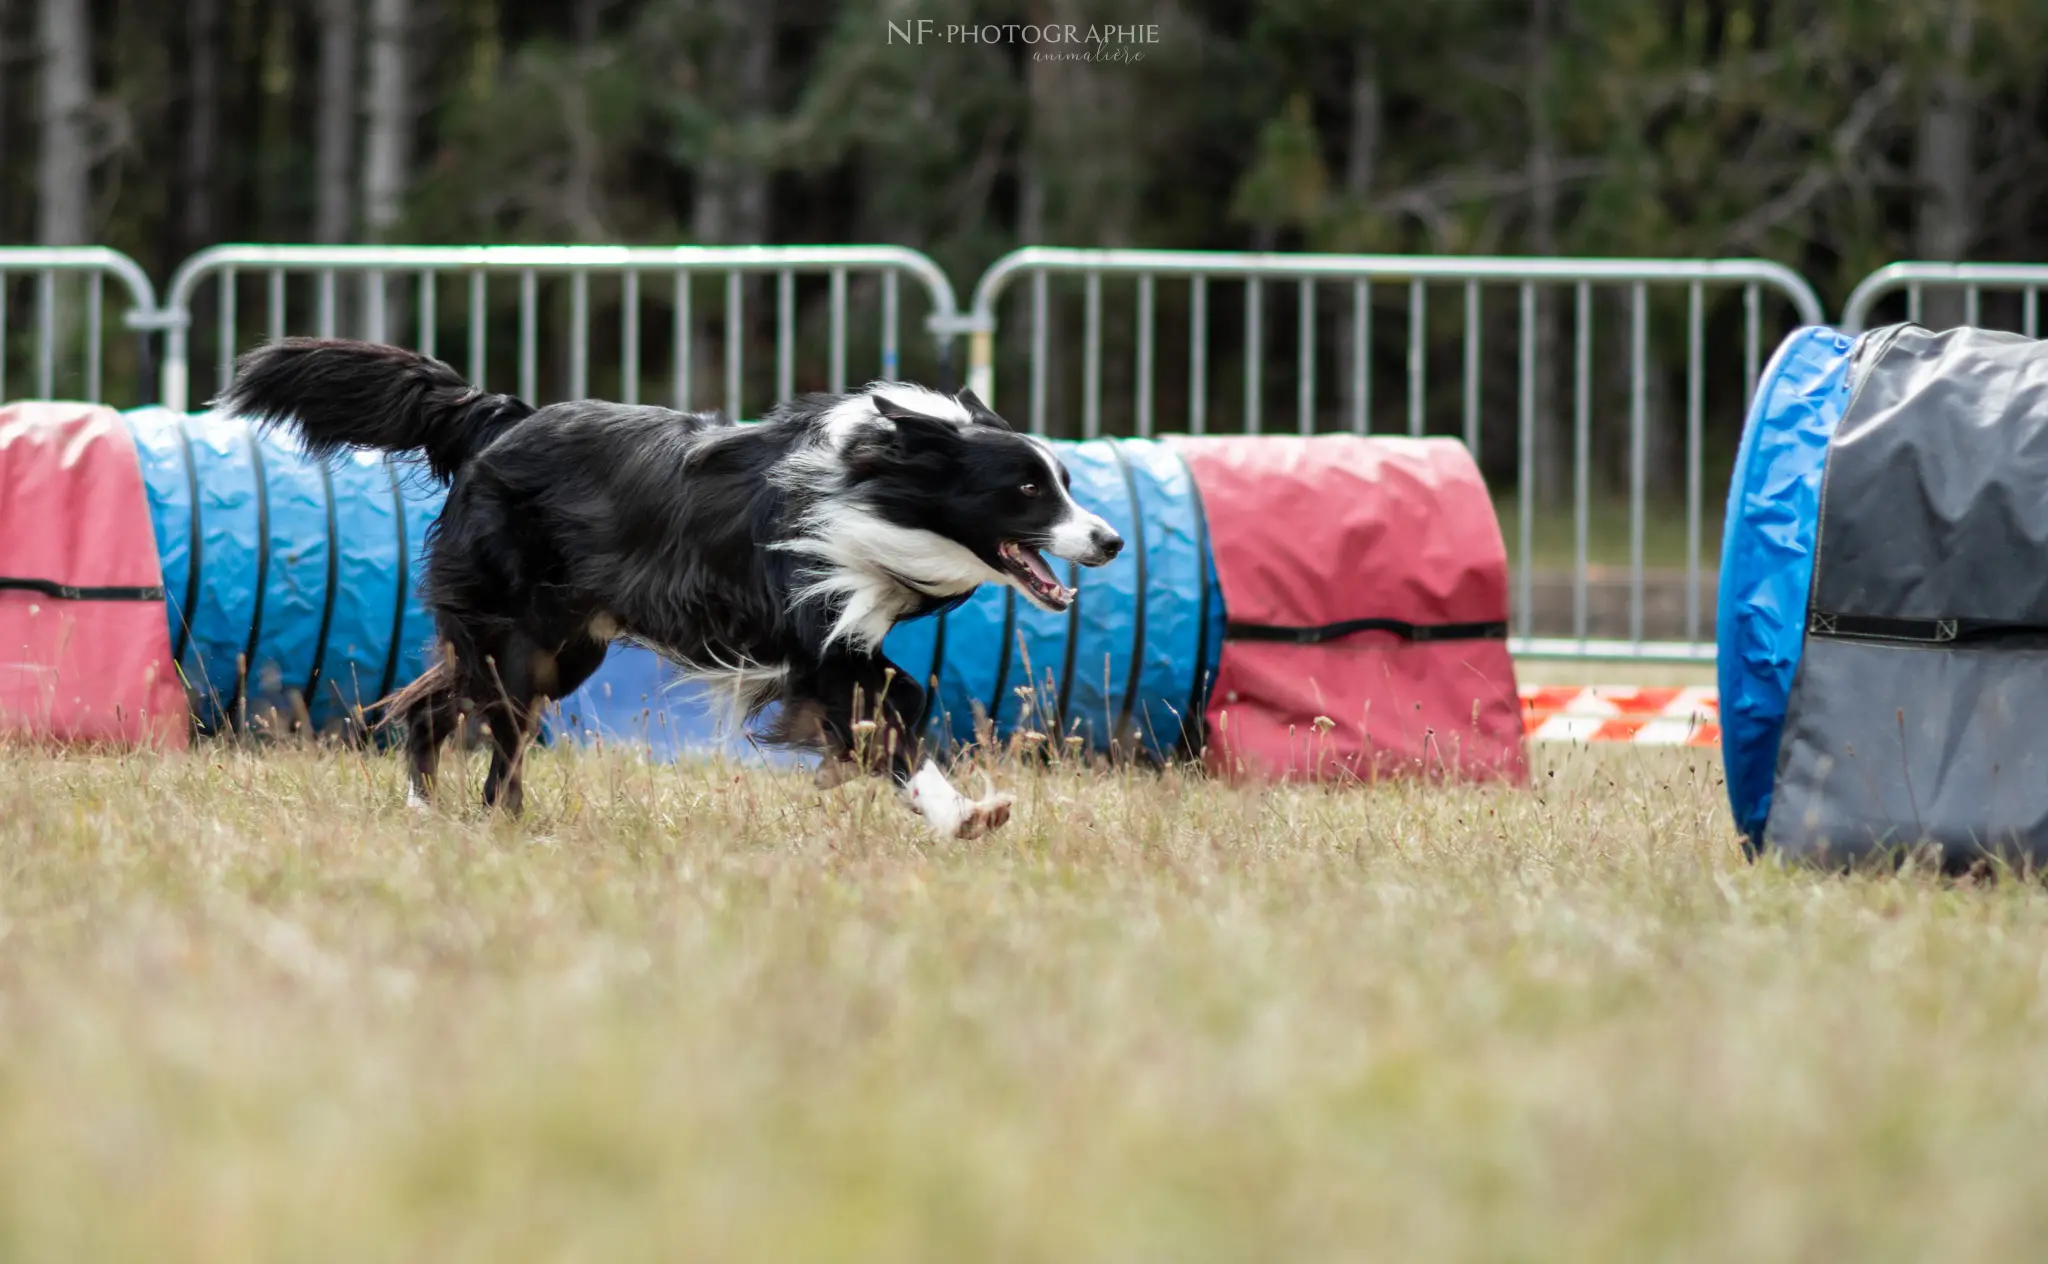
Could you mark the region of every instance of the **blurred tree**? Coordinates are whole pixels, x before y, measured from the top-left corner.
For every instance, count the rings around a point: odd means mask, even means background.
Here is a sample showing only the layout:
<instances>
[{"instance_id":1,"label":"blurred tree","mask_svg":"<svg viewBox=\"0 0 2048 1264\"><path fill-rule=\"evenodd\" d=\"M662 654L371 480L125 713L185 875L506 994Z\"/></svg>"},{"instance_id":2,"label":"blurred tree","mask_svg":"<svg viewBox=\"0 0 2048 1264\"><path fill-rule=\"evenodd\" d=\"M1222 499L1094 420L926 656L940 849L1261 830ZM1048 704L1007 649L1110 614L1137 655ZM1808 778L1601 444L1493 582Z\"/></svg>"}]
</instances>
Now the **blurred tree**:
<instances>
[{"instance_id":1,"label":"blurred tree","mask_svg":"<svg viewBox=\"0 0 2048 1264\"><path fill-rule=\"evenodd\" d=\"M186 0L186 113L182 181L178 196L183 206L179 251L186 255L213 244L218 238L221 173L219 158L221 139L221 81L225 70L222 53L222 0Z\"/></svg>"},{"instance_id":2,"label":"blurred tree","mask_svg":"<svg viewBox=\"0 0 2048 1264\"><path fill-rule=\"evenodd\" d=\"M319 18L319 82L317 139L318 197L314 239L326 243L346 242L352 238L353 181L356 153L358 29L360 0L317 0Z\"/></svg>"},{"instance_id":3,"label":"blurred tree","mask_svg":"<svg viewBox=\"0 0 2048 1264\"><path fill-rule=\"evenodd\" d=\"M89 219L90 194L89 183L94 145L90 119L94 100L89 38L89 14L87 0L39 0L40 67L38 108L41 130L39 147L37 241L51 246L89 243L97 226Z\"/></svg>"},{"instance_id":4,"label":"blurred tree","mask_svg":"<svg viewBox=\"0 0 2048 1264\"><path fill-rule=\"evenodd\" d=\"M0 231L12 240L98 240L134 254L161 277L183 255L216 240L898 241L927 251L961 282L1018 243L1611 255L1763 255L1795 266L1837 303L1858 275L1896 256L2041 258L2048 233L2032 210L2048 192L2048 86L2029 56L2048 39L2048 4L2027 0L1446 0L1404 5L1312 0L188 0L0 0ZM1543 295L1536 330L1537 490L1553 502L1571 489L1575 306L1570 290ZM1626 467L1630 395L1627 294L1602 298L1593 314L1603 365L1591 403L1596 472L1610 481ZM1666 485L1680 469L1685 310L1659 302L1648 322L1654 372L1644 384L1652 477ZM1498 472L1520 443L1516 304L1489 301L1483 316L1489 387L1480 427ZM1353 296L1328 287L1318 321L1327 414L1358 408ZM1380 382L1402 380L1406 293L1378 286L1367 354ZM1019 37L1022 25L1155 31L1126 61ZM1080 318L1076 296L1054 287L1050 386L1073 396ZM1230 396L1241 307L1217 301L1206 313L1218 351L1211 390ZM1133 360L1128 320L1105 323L1104 391L1120 398ZM1188 320L1185 291L1160 287L1160 326ZM1448 353L1463 313L1440 301L1429 316ZM1405 423L1399 390L1371 400L1379 428ZM1183 380L1161 369L1161 415L1185 407ZM1267 383L1279 400L1293 367L1276 343ZM1716 307L1708 319L1725 336L1740 311ZM953 35L993 24L1005 30L995 43ZM1456 416L1456 401L1438 392L1431 421Z\"/></svg>"},{"instance_id":5,"label":"blurred tree","mask_svg":"<svg viewBox=\"0 0 2048 1264\"><path fill-rule=\"evenodd\" d=\"M368 47L368 88L365 113L367 122L362 169L363 222L366 238L387 241L400 220L407 189L412 133L416 123L413 107L409 49L415 37L411 0L370 0Z\"/></svg>"}]
</instances>

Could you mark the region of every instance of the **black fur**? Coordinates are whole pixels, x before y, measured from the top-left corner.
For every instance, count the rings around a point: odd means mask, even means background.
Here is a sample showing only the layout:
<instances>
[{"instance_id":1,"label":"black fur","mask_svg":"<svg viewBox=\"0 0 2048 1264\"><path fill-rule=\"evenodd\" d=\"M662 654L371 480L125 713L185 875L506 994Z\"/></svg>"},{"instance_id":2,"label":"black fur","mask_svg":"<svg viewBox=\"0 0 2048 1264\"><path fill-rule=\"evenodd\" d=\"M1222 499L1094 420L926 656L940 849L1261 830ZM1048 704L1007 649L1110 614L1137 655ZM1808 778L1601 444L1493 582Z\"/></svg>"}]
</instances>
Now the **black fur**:
<instances>
[{"instance_id":1,"label":"black fur","mask_svg":"<svg viewBox=\"0 0 2048 1264\"><path fill-rule=\"evenodd\" d=\"M429 537L421 591L447 650L440 664L389 701L406 720L414 791L430 792L440 749L468 705L484 710L495 749L484 801L519 810L519 759L544 703L573 691L603 662L611 634L643 642L690 669L735 683L744 716L781 703L774 743L818 747L837 762L868 748L901 786L916 770L925 691L878 652L887 623L960 601L977 583L1021 574L1002 551L1006 540L1044 549L1064 538L1075 561L1100 565L1122 545L1110 529L1072 505L1063 468L1046 447L1015 433L967 391L949 400L904 387L871 387L847 396L806 396L777 407L758 425L736 426L720 414L582 400L535 409L515 398L479 392L441 361L392 347L339 340L286 339L249 352L217 406L268 425L288 425L317 454L353 447L423 453L429 470L451 486ZM943 405L951 420L919 411L918 403ZM738 663L756 670L735 679L720 671ZM869 612L850 632L848 610ZM857 722L876 720L871 742Z\"/></svg>"},{"instance_id":2,"label":"black fur","mask_svg":"<svg viewBox=\"0 0 2048 1264\"><path fill-rule=\"evenodd\" d=\"M443 362L387 345L306 338L281 339L241 362L235 382L219 403L258 424L290 421L310 454L323 458L352 447L421 452L437 479L448 483L466 458L535 410L515 397L480 392Z\"/></svg>"}]
</instances>

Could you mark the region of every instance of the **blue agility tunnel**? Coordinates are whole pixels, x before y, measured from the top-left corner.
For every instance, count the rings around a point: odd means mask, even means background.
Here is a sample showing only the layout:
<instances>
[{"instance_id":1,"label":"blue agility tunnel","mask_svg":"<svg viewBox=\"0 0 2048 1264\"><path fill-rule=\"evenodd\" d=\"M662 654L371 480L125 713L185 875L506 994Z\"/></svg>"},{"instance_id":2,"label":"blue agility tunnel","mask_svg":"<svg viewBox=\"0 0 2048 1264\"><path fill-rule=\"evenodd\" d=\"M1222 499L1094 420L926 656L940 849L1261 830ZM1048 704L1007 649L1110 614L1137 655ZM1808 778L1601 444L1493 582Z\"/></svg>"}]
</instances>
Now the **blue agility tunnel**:
<instances>
[{"instance_id":1,"label":"blue agility tunnel","mask_svg":"<svg viewBox=\"0 0 2048 1264\"><path fill-rule=\"evenodd\" d=\"M263 434L236 418L146 408L124 414L138 453L163 571L175 663L185 680L199 728L206 733L238 726L266 712L303 707L316 731L330 731L424 670L433 627L415 592L423 535L440 508L441 490L409 476L406 467L363 452L325 463L310 459L282 434Z\"/></svg>"},{"instance_id":2,"label":"blue agility tunnel","mask_svg":"<svg viewBox=\"0 0 2048 1264\"><path fill-rule=\"evenodd\" d=\"M325 463L311 459L284 433L264 433L234 417L144 409L124 414L137 451L164 578L173 653L201 732L235 729L267 713L303 714L314 731L333 732L355 722L363 709L424 671L435 632L416 589L427 532L446 494L411 465L358 451ZM564 732L580 740L643 741L661 758L718 745L716 728L696 692L648 650L616 648L600 672L567 700L543 738Z\"/></svg>"},{"instance_id":3,"label":"blue agility tunnel","mask_svg":"<svg viewBox=\"0 0 2048 1264\"><path fill-rule=\"evenodd\" d=\"M1964 327L1934 331L1908 322L1849 338L1824 330L1802 330L1782 347L1758 391L1731 492L1723 565L1720 641L1724 755L1733 809L1750 849L1835 868L1931 857L1950 871L1997 860L2038 872L2048 865L2048 570L2041 563L2048 521L2048 343L2015 333Z\"/></svg>"},{"instance_id":4,"label":"blue agility tunnel","mask_svg":"<svg viewBox=\"0 0 2048 1264\"><path fill-rule=\"evenodd\" d=\"M1740 441L1725 518L1718 596L1717 661L1724 770L1736 825L1753 845L1760 842L1770 807L1775 767L1788 704L1805 637L1823 473L1831 439L1847 405L1855 339L1824 327L1798 329L1782 344L1762 375Z\"/></svg>"},{"instance_id":5,"label":"blue agility tunnel","mask_svg":"<svg viewBox=\"0 0 2048 1264\"><path fill-rule=\"evenodd\" d=\"M268 712L303 713L315 731L333 731L424 670L435 633L416 593L423 545L444 493L407 464L357 452L326 463L311 460L287 435L263 432L234 417L143 409L124 415L138 452L165 583L173 651L202 732L229 730ZM1200 709L1222 647L1224 617L1198 492L1182 459L1163 442L1107 440L1057 445L1071 468L1075 498L1123 532L1128 546L1114 563L1068 576L1081 594L1069 612L1046 615L1005 588L985 587L954 611L898 626L884 649L905 671L938 682L929 723L940 740L970 742L979 717L992 717L1000 734L1056 714L1091 747L1118 737L1159 754L1170 753ZM644 743L658 759L703 752L762 758L747 734L722 733L698 689L647 650L619 645L592 679L560 704L547 733L576 740ZM1018 690L1034 686L1029 715Z\"/></svg>"}]
</instances>

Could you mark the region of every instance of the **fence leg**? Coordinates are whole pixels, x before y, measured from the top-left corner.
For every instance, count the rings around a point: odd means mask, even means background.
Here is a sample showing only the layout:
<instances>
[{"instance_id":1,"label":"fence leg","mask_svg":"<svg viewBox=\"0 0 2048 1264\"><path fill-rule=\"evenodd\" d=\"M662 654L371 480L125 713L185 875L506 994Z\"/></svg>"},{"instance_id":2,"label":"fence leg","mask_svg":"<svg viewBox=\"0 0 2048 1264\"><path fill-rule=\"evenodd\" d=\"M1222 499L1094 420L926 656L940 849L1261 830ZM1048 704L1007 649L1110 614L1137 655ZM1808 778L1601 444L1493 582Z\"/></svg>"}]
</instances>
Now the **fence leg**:
<instances>
[{"instance_id":1,"label":"fence leg","mask_svg":"<svg viewBox=\"0 0 2048 1264\"><path fill-rule=\"evenodd\" d=\"M159 335L154 331L145 330L137 334L138 361L138 403L144 407L160 403L161 394L156 365L156 341Z\"/></svg>"}]
</instances>

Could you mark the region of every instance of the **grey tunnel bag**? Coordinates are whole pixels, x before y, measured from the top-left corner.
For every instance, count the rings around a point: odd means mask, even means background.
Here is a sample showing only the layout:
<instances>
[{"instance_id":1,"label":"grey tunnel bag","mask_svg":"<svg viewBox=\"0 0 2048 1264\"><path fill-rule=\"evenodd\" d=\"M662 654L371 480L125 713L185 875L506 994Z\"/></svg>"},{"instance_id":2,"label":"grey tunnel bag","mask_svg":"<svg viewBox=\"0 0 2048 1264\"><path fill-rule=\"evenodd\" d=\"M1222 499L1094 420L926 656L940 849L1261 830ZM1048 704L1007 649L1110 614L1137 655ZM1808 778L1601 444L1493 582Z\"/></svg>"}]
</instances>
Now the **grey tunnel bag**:
<instances>
[{"instance_id":1,"label":"grey tunnel bag","mask_svg":"<svg viewBox=\"0 0 2048 1264\"><path fill-rule=\"evenodd\" d=\"M1874 331L1857 351L1853 394L1830 445L1821 493L1804 647L1789 699L1763 844L1792 858L1851 865L1923 845L1937 846L1950 868L1990 854L2039 866L2048 856L2048 343L1974 328L1934 333L1910 324Z\"/></svg>"}]
</instances>

